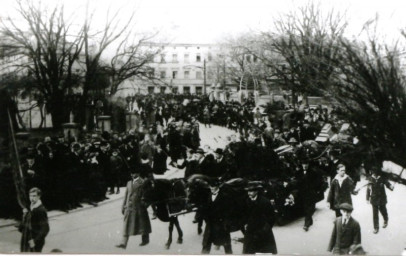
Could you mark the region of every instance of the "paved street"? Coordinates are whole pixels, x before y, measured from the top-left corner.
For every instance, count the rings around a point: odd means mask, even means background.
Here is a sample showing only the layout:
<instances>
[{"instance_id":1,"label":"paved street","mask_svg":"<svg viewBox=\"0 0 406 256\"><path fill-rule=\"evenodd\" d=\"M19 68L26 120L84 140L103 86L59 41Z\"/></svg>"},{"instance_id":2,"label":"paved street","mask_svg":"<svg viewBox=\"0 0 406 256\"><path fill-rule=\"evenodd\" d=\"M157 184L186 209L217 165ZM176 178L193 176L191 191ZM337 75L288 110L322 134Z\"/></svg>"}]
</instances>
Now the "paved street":
<instances>
[{"instance_id":1,"label":"paved street","mask_svg":"<svg viewBox=\"0 0 406 256\"><path fill-rule=\"evenodd\" d=\"M114 246L120 241L123 218L121 214L121 200L113 200L108 203L71 213L58 215L50 219L51 230L47 238L43 252L49 252L53 249L59 249L66 253L104 253L117 254L121 253L142 254L198 254L201 250L202 235L198 235L196 224L192 224L193 214L184 215L179 217L180 224L184 232L184 244L176 244L177 234L174 229L174 242L168 251L164 247L167 237L168 223L164 223L157 220L152 220L152 233L150 237L151 243L143 247L138 246L141 240L139 236L131 237L126 250L119 249ZM353 197L355 209L352 216L360 222L362 231L362 244L368 253L374 255L399 255L405 246L406 239L406 219L403 214L406 207L406 190L405 186L396 184L393 192L388 191L389 226L385 229L381 228L378 234L373 234L372 217L372 207L366 203L366 189L362 189L358 196ZM326 202L322 201L317 206L317 210L314 216L314 224L307 233L302 230L303 218L281 227L275 227L274 231L279 254L325 254L333 225L334 213L326 207ZM19 252L19 245L20 233L12 226L0 228L0 253L12 253ZM201 125L202 145L208 144L215 149L217 144L222 147L225 145L225 138L230 132L224 128L216 127L207 130ZM171 170L164 176L170 178L183 176L182 171ZM242 244L236 242L232 244L234 253L242 254ZM218 252L213 246L211 254L224 254L223 247ZM241 232L234 232L231 237L242 237ZM364 180L358 186L363 185ZM121 196L124 192L122 189Z\"/></svg>"}]
</instances>

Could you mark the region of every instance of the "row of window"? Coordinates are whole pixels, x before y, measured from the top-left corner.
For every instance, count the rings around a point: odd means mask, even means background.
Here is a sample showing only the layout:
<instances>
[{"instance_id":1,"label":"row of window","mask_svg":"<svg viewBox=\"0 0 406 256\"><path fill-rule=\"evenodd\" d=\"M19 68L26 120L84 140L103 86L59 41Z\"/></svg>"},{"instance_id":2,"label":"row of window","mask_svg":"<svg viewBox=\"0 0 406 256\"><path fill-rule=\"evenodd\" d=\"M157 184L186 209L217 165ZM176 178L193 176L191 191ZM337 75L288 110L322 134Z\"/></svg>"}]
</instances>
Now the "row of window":
<instances>
[{"instance_id":1,"label":"row of window","mask_svg":"<svg viewBox=\"0 0 406 256\"><path fill-rule=\"evenodd\" d=\"M196 53L195 60L195 62L200 62L202 61L202 57L200 53ZM172 62L175 63L179 62L178 59L178 54L172 54ZM188 62L190 61L190 56L187 52L186 54L185 52L183 61L187 63ZM162 63L166 63L166 54L161 54L160 57L160 62ZM212 61L212 57L211 53L208 53L207 60L208 61Z\"/></svg>"},{"instance_id":2,"label":"row of window","mask_svg":"<svg viewBox=\"0 0 406 256\"><path fill-rule=\"evenodd\" d=\"M253 56L249 54L245 54L244 57L245 61L249 62L249 63L253 62L257 62L257 56ZM196 53L195 60L195 62L200 62L202 61L202 57L200 53ZM178 63L178 54L172 54L172 63ZM166 63L166 53L165 55L164 53L160 55L160 62L162 63ZM183 62L188 63L190 58L190 56L187 52L186 54L185 52ZM207 57L207 61L209 62L212 61L213 58L211 53L208 53ZM223 58L223 55L221 54L218 55L219 58Z\"/></svg>"},{"instance_id":3,"label":"row of window","mask_svg":"<svg viewBox=\"0 0 406 256\"><path fill-rule=\"evenodd\" d=\"M202 87L198 86L196 87L195 88L195 94L200 95L204 92L203 91ZM188 94L192 93L191 92L191 87L187 86L184 86L183 89L183 93ZM155 93L155 87L153 86L149 86L148 89L148 93L151 94ZM160 93L166 93L167 91L167 87L160 87L159 90ZM172 87L171 90L172 93L177 93L179 92L179 88L177 87Z\"/></svg>"},{"instance_id":4,"label":"row of window","mask_svg":"<svg viewBox=\"0 0 406 256\"><path fill-rule=\"evenodd\" d=\"M190 79L192 78L189 70L185 70L183 73L183 78L186 79ZM203 72L201 71L196 71L195 74L195 78L198 79L203 79ZM178 75L178 71L172 71L171 77L169 78L176 79L180 78ZM160 77L161 79L168 78L167 75L166 71L160 71ZM212 74L211 73L207 73L207 78L210 79L212 78Z\"/></svg>"}]
</instances>

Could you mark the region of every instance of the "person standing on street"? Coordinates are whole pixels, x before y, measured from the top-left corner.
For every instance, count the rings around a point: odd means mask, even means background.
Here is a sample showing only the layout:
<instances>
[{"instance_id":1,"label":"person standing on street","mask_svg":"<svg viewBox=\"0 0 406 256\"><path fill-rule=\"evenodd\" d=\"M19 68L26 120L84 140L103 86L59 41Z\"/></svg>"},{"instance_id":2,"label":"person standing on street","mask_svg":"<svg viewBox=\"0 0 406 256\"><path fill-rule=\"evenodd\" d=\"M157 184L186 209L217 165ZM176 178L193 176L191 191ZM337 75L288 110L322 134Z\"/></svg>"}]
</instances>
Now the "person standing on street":
<instances>
[{"instance_id":1,"label":"person standing on street","mask_svg":"<svg viewBox=\"0 0 406 256\"><path fill-rule=\"evenodd\" d=\"M226 219L225 214L226 214L228 205L224 203L226 199L225 200L224 193L220 193L220 182L216 179L214 179L209 182L209 186L211 191L211 196L208 200L208 204L202 212L203 217L206 223L206 224L203 236L203 241L202 254L209 254L211 249L212 244L219 246L224 246L225 254L232 254L232 250L231 241L230 231L226 224Z\"/></svg>"},{"instance_id":2,"label":"person standing on street","mask_svg":"<svg viewBox=\"0 0 406 256\"><path fill-rule=\"evenodd\" d=\"M379 217L378 210L382 214L384 221L383 228L386 228L388 224L388 214L386 206L387 202L387 198L385 189L385 185L388 189L392 190L395 189L393 185L389 183L389 181L382 177L380 172L377 168L372 170L372 175L369 181L366 196L366 201L372 205L373 212L373 216L374 234L378 233L379 229Z\"/></svg>"},{"instance_id":3,"label":"person standing on street","mask_svg":"<svg viewBox=\"0 0 406 256\"><path fill-rule=\"evenodd\" d=\"M275 219L275 213L274 208L269 200L258 193L263 187L257 182L253 181L249 183L247 189L249 198L247 202L247 223L245 229L243 249L243 254L268 253L277 254L277 247L272 229Z\"/></svg>"},{"instance_id":4,"label":"person standing on street","mask_svg":"<svg viewBox=\"0 0 406 256\"><path fill-rule=\"evenodd\" d=\"M41 197L42 191L38 188L35 187L30 189L29 193L29 197L31 204L29 210L24 208L23 211L23 220L19 229L22 234L20 248L21 252L41 252L43 247L45 243L45 238L49 232L50 228L49 227L47 212L41 201Z\"/></svg>"},{"instance_id":5,"label":"person standing on street","mask_svg":"<svg viewBox=\"0 0 406 256\"><path fill-rule=\"evenodd\" d=\"M348 255L351 249L357 247L361 244L361 229L359 223L353 218L351 216L353 209L352 205L348 203L344 203L339 206L342 216L337 218L334 222L334 226L328 248L328 251L336 255Z\"/></svg>"},{"instance_id":6,"label":"person standing on street","mask_svg":"<svg viewBox=\"0 0 406 256\"><path fill-rule=\"evenodd\" d=\"M343 203L347 203L352 205L352 201L351 194L357 195L359 193L355 189L355 185L353 181L346 173L346 167L342 164L338 164L337 169L337 174L331 182L330 188L327 200L330 208L335 211L337 217L341 216L341 212L339 206Z\"/></svg>"},{"instance_id":7,"label":"person standing on street","mask_svg":"<svg viewBox=\"0 0 406 256\"><path fill-rule=\"evenodd\" d=\"M124 216L124 220L123 235L122 240L120 244L116 245L116 247L126 249L129 238L129 236L142 235L142 241L140 245L141 247L149 243L149 233L151 233L151 225L147 210L142 201L142 195L141 190L144 183L144 179L139 176L139 174L132 170L131 177L132 179L127 183L125 195L122 208L122 213Z\"/></svg>"}]
</instances>

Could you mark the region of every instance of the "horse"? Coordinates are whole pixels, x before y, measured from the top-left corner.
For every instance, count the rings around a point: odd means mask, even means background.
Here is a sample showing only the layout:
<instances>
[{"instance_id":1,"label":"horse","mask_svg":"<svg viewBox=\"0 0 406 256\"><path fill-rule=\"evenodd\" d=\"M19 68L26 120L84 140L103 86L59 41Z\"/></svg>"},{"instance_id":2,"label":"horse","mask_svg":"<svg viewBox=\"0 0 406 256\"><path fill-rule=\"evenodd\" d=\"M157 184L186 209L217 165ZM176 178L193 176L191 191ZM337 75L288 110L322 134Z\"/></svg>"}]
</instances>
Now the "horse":
<instances>
[{"instance_id":1,"label":"horse","mask_svg":"<svg viewBox=\"0 0 406 256\"><path fill-rule=\"evenodd\" d=\"M186 185L183 179L173 179L169 180L165 179L157 179L153 180L147 180L144 184L142 190L142 199L145 204L155 207L157 217L160 221L169 222L169 236L165 245L165 249L169 249L172 242L173 227L176 227L178 234L177 244L183 243L183 232L180 226L176 213L180 213L186 210Z\"/></svg>"},{"instance_id":2,"label":"horse","mask_svg":"<svg viewBox=\"0 0 406 256\"><path fill-rule=\"evenodd\" d=\"M248 195L245 189L248 181L241 178L236 178L220 183L218 198L224 198L224 205L228 206L224 208L225 212L224 213L225 219L230 232L234 232L240 230L244 233L244 227L246 220L246 203L248 199ZM196 174L188 178L188 201L193 204L198 208L204 208L208 202L207 200L211 194L209 187L210 177L204 175Z\"/></svg>"}]
</instances>

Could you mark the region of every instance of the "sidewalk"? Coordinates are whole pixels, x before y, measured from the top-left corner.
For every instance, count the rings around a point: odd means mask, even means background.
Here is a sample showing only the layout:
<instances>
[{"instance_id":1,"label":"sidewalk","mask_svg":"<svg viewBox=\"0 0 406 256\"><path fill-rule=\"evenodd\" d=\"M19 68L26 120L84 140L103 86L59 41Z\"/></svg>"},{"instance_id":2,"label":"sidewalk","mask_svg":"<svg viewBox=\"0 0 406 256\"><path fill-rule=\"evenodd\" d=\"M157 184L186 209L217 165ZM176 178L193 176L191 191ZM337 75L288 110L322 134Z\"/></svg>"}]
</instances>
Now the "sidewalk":
<instances>
[{"instance_id":1,"label":"sidewalk","mask_svg":"<svg viewBox=\"0 0 406 256\"><path fill-rule=\"evenodd\" d=\"M86 203L82 203L80 204L84 207L80 207L70 210L69 212L65 212L58 210L53 210L48 212L48 218L51 219L59 216L73 213L91 208L97 207L104 204L110 203L121 199L124 197L125 189L126 188L121 188L119 194L106 195L109 199L105 200L97 203L97 206L94 206ZM2 228L12 226L18 224L18 221L13 219L0 219L0 228Z\"/></svg>"},{"instance_id":2,"label":"sidewalk","mask_svg":"<svg viewBox=\"0 0 406 256\"><path fill-rule=\"evenodd\" d=\"M82 207L71 210L67 213L59 210L53 210L48 212L48 218L51 219L59 216L73 213L102 205L117 201L118 200L123 200L125 192L125 187L122 187L119 194L106 195L109 199L103 200L105 201L98 202L97 206L94 206L86 203L82 203ZM162 175L153 175L157 179L163 179L182 178L184 175L184 169L180 170L168 165L169 170ZM9 227L18 224L18 221L14 219L0 219L0 228Z\"/></svg>"}]
</instances>

